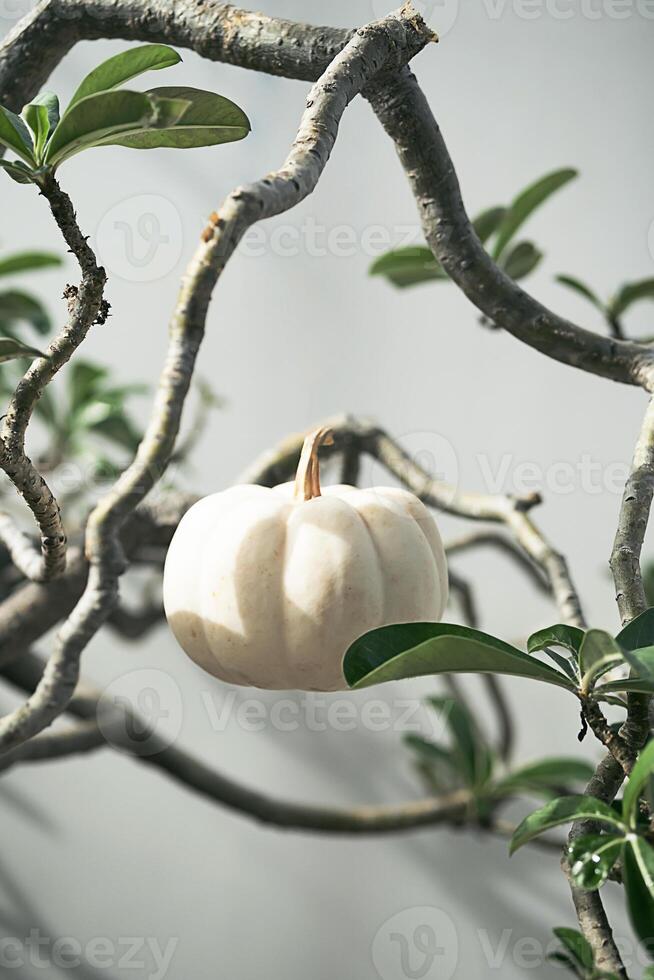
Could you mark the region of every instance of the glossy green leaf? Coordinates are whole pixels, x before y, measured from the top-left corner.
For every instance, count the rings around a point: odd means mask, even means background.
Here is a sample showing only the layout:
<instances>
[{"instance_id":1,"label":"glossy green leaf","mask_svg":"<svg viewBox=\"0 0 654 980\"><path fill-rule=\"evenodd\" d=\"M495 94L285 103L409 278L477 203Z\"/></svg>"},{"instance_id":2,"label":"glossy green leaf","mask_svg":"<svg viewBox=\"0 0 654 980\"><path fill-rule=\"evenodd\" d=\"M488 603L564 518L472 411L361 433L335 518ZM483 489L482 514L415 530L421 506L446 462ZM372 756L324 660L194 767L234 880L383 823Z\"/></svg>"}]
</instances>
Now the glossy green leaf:
<instances>
[{"instance_id":1,"label":"glossy green leaf","mask_svg":"<svg viewBox=\"0 0 654 980\"><path fill-rule=\"evenodd\" d=\"M371 276L384 276L396 287L402 289L429 282L447 280L448 276L427 247L413 246L388 252L375 261L370 268L369 272Z\"/></svg>"},{"instance_id":2,"label":"glossy green leaf","mask_svg":"<svg viewBox=\"0 0 654 980\"><path fill-rule=\"evenodd\" d=\"M570 785L585 784L591 779L594 771L593 767L582 759L566 758L549 758L523 766L513 771L496 784L494 792L499 795L511 794L517 790L539 790L546 789L554 792L558 790L557 796L562 789Z\"/></svg>"},{"instance_id":3,"label":"glossy green leaf","mask_svg":"<svg viewBox=\"0 0 654 980\"><path fill-rule=\"evenodd\" d=\"M25 123L21 118L0 105L0 143L12 150L28 164L34 166L35 164L32 141L29 131Z\"/></svg>"},{"instance_id":4,"label":"glossy green leaf","mask_svg":"<svg viewBox=\"0 0 654 980\"><path fill-rule=\"evenodd\" d=\"M571 276L560 274L555 277L556 281L581 295L597 308L604 313L605 311L604 305L600 298L585 284L580 280Z\"/></svg>"},{"instance_id":5,"label":"glossy green leaf","mask_svg":"<svg viewBox=\"0 0 654 980\"><path fill-rule=\"evenodd\" d=\"M641 837L632 834L624 849L623 860L623 878L630 918L634 931L651 956L654 949L654 848Z\"/></svg>"},{"instance_id":6,"label":"glossy green leaf","mask_svg":"<svg viewBox=\"0 0 654 980\"><path fill-rule=\"evenodd\" d=\"M107 136L100 141L102 145L118 145L135 149L174 148L185 149L226 143L246 138L251 128L247 116L235 103L215 93L187 87L160 87L145 93L159 104L186 104L184 111L174 120L167 124L162 121L154 128L146 126L139 132L132 132Z\"/></svg>"},{"instance_id":7,"label":"glossy green leaf","mask_svg":"<svg viewBox=\"0 0 654 980\"><path fill-rule=\"evenodd\" d=\"M64 115L60 123L53 133L46 150L45 161L49 166L55 166L84 149L97 144L104 137L121 130L134 130L155 122L156 109L152 101L146 94L121 90L104 92L85 98Z\"/></svg>"},{"instance_id":8,"label":"glossy green leaf","mask_svg":"<svg viewBox=\"0 0 654 980\"><path fill-rule=\"evenodd\" d=\"M61 266L62 260L60 256L51 252L31 251L23 251L10 254L0 259L0 276L12 275L18 273L44 268Z\"/></svg>"},{"instance_id":9,"label":"glossy green leaf","mask_svg":"<svg viewBox=\"0 0 654 980\"><path fill-rule=\"evenodd\" d=\"M36 161L38 162L49 133L49 122L47 109L44 105L30 104L23 109L23 116L30 128L33 135L34 143L34 153Z\"/></svg>"},{"instance_id":10,"label":"glossy green leaf","mask_svg":"<svg viewBox=\"0 0 654 980\"><path fill-rule=\"evenodd\" d=\"M67 113L81 100L93 95L111 90L148 71L166 68L179 63L182 59L176 51L167 45L159 44L147 44L135 47L111 57L91 71L81 83L72 98L66 111Z\"/></svg>"},{"instance_id":11,"label":"glossy green leaf","mask_svg":"<svg viewBox=\"0 0 654 980\"><path fill-rule=\"evenodd\" d=\"M521 280L525 278L535 270L540 263L543 257L543 253L531 242L526 241L518 244L507 253L503 261L503 268L507 275L515 281Z\"/></svg>"},{"instance_id":12,"label":"glossy green leaf","mask_svg":"<svg viewBox=\"0 0 654 980\"><path fill-rule=\"evenodd\" d=\"M615 639L609 633L596 629L591 629L585 635L579 651L579 661L583 690L590 690L595 679L613 667L623 662L623 654Z\"/></svg>"},{"instance_id":13,"label":"glossy green leaf","mask_svg":"<svg viewBox=\"0 0 654 980\"><path fill-rule=\"evenodd\" d=\"M618 317L625 313L629 307L638 301L645 300L654 300L654 278L650 278L624 285L619 291L610 304L610 312L614 317Z\"/></svg>"},{"instance_id":14,"label":"glossy green leaf","mask_svg":"<svg viewBox=\"0 0 654 980\"><path fill-rule=\"evenodd\" d=\"M0 338L0 363L6 362L14 359L27 357L32 358L45 356L41 351L23 344L12 338Z\"/></svg>"},{"instance_id":15,"label":"glossy green leaf","mask_svg":"<svg viewBox=\"0 0 654 980\"><path fill-rule=\"evenodd\" d=\"M588 942L582 934L576 930L564 927L561 927L553 930L554 934L559 940L573 959L573 961L585 971L593 970L594 962L594 958L592 948Z\"/></svg>"},{"instance_id":16,"label":"glossy green leaf","mask_svg":"<svg viewBox=\"0 0 654 980\"><path fill-rule=\"evenodd\" d=\"M34 183L33 170L21 161L7 161L0 158L0 166L7 174L11 178L18 183L23 184L27 184Z\"/></svg>"},{"instance_id":17,"label":"glossy green leaf","mask_svg":"<svg viewBox=\"0 0 654 980\"><path fill-rule=\"evenodd\" d=\"M574 822L578 820L591 820L616 826L622 830L626 830L614 809L596 798L587 796L568 796L551 801L525 818L516 830L512 839L510 849L511 854L538 835L557 826Z\"/></svg>"},{"instance_id":18,"label":"glossy green leaf","mask_svg":"<svg viewBox=\"0 0 654 980\"><path fill-rule=\"evenodd\" d=\"M528 653L534 653L545 649L550 646L561 646L576 654L578 653L585 635L584 631L576 627L564 624L558 624L534 633L528 640Z\"/></svg>"},{"instance_id":19,"label":"glossy green leaf","mask_svg":"<svg viewBox=\"0 0 654 980\"><path fill-rule=\"evenodd\" d=\"M37 163L41 164L46 143L50 134L57 127L59 120L59 104L57 96L53 93L47 91L42 93L30 103L23 108L22 114L32 133L34 148L34 156Z\"/></svg>"},{"instance_id":20,"label":"glossy green leaf","mask_svg":"<svg viewBox=\"0 0 654 980\"><path fill-rule=\"evenodd\" d=\"M343 668L348 684L355 688L362 688L392 680L450 672L473 673L497 673L543 681L570 690L574 689L572 682L562 674L499 639L468 627L439 623L415 623L383 627L364 634L353 643L344 657Z\"/></svg>"},{"instance_id":21,"label":"glossy green leaf","mask_svg":"<svg viewBox=\"0 0 654 980\"><path fill-rule=\"evenodd\" d=\"M654 608L648 609L625 626L617 636L616 639L620 646L623 650L632 651L640 648L649 647L654 645Z\"/></svg>"},{"instance_id":22,"label":"glossy green leaf","mask_svg":"<svg viewBox=\"0 0 654 980\"><path fill-rule=\"evenodd\" d=\"M16 326L21 323L28 323L40 334L48 333L51 325L48 313L40 301L31 295L17 290L8 290L0 294L0 331L13 336Z\"/></svg>"},{"instance_id":23,"label":"glossy green leaf","mask_svg":"<svg viewBox=\"0 0 654 980\"><path fill-rule=\"evenodd\" d=\"M577 170L568 168L551 173L542 178L522 192L514 201L510 207L499 229L493 253L494 258L498 259L503 253L506 247L518 230L538 207L542 205L551 195L577 176Z\"/></svg>"},{"instance_id":24,"label":"glossy green leaf","mask_svg":"<svg viewBox=\"0 0 654 980\"><path fill-rule=\"evenodd\" d=\"M608 834L589 834L576 839L568 849L568 855L572 879L577 886L586 890L596 890L604 884L619 857L625 840L624 835Z\"/></svg>"},{"instance_id":25,"label":"glossy green leaf","mask_svg":"<svg viewBox=\"0 0 654 980\"><path fill-rule=\"evenodd\" d=\"M497 230L501 224L506 214L506 207L495 207L484 211L475 218L472 223L481 242L485 244L488 240Z\"/></svg>"},{"instance_id":26,"label":"glossy green leaf","mask_svg":"<svg viewBox=\"0 0 654 980\"><path fill-rule=\"evenodd\" d=\"M645 787L654 773L654 742L650 742L641 752L628 780L623 793L623 819L632 827L636 827L637 823L639 804L639 799Z\"/></svg>"}]
</instances>

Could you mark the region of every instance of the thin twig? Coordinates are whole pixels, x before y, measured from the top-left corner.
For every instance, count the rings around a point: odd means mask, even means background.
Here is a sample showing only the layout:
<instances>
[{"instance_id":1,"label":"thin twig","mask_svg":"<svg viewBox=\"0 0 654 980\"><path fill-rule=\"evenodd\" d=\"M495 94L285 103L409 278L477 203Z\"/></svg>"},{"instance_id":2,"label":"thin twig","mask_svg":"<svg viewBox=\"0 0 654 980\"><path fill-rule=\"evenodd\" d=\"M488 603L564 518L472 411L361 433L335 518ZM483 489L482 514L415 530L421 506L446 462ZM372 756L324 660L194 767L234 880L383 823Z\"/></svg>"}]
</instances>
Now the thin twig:
<instances>
[{"instance_id":1,"label":"thin twig","mask_svg":"<svg viewBox=\"0 0 654 980\"><path fill-rule=\"evenodd\" d=\"M29 580L37 582L46 582L62 574L66 565L66 536L58 504L50 489L25 452L25 434L35 406L45 388L76 351L95 322L104 322L106 311L103 295L106 277L78 224L70 198L61 189L51 174L41 180L41 189L64 240L78 261L83 276L79 287L68 287L66 292L69 314L67 324L49 346L45 357L36 359L19 383L10 401L4 420L0 442L0 466L26 501L35 518L41 534L41 553L36 551L30 539L15 528L8 515L0 515L0 538L8 549L14 563Z\"/></svg>"}]
</instances>

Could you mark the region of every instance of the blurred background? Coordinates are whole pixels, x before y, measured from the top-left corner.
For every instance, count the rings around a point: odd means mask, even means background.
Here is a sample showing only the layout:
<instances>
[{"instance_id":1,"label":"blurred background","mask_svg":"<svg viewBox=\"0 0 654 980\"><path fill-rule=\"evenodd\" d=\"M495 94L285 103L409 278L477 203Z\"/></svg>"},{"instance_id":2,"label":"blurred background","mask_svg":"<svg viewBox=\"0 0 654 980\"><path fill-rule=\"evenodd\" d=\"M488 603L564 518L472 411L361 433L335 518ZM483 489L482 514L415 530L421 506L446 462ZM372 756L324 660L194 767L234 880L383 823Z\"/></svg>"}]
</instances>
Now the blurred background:
<instances>
[{"instance_id":1,"label":"blurred background","mask_svg":"<svg viewBox=\"0 0 654 980\"><path fill-rule=\"evenodd\" d=\"M451 283L433 283L402 292L367 273L372 262L391 247L422 242L413 200L391 144L360 98L345 115L335 152L316 193L298 209L250 233L217 288L198 371L221 400L190 459L174 471L175 484L204 494L228 486L262 452L286 436L343 411L372 418L400 440L424 465L469 489L498 492L544 491L545 503L534 516L555 544L568 555L591 625L614 630L619 626L607 567L624 478L644 408L645 395L547 360L511 337L481 326L477 312ZM84 759L15 769L0 785L3 848L0 904L3 934L108 939L116 952L88 972L47 967L48 975L182 978L207 976L377 979L560 976L543 958L553 926L576 924L557 856L526 849L509 861L505 841L441 828L380 839L333 839L264 829L200 798L145 766L107 750ZM525 286L552 309L600 332L608 331L600 312L554 280L559 272L582 278L606 299L625 281L654 276L654 131L651 108L654 3L607 0L480 0L472 5L447 0L419 5L443 38L413 62L453 155L470 213L506 202L541 175L568 165L581 173L533 216L527 231L546 256ZM60 175L110 276L107 294L114 315L86 341L83 356L111 367L117 382L154 385L166 350L167 324L182 274L207 217L233 187L281 165L296 131L309 86L211 63L183 51L184 62L154 84L188 84L226 94L248 111L254 132L243 143L183 153L106 148L75 158ZM162 625L137 647L103 634L85 651L84 670L96 683L135 697L145 684L172 693L162 730L221 771L284 799L329 804L400 802L424 792L402 740L401 702L435 692L437 684L420 680L347 697L357 708L353 731L324 723L330 699L255 694L266 706L264 730L250 731L237 710L254 692L234 691L199 674ZM452 562L475 586L485 629L516 643L559 615L500 555L485 552ZM558 753L600 758L591 738L578 750L576 705L563 693L517 680L505 683L518 722L520 760ZM2 178L2 253L35 247L63 251L53 221L35 191ZM273 15L344 27L366 23L394 8L383 0L260 0L258 8ZM124 47L120 42L81 43L65 58L48 85L65 101L91 67ZM63 285L79 276L69 255L64 267L35 274L29 284L61 322ZM444 953L402 964L392 933L411 937L423 921L433 922ZM652 335L652 305L642 302L624 320L630 336ZM390 721L373 730L362 710L369 700L389 702ZM640 972L630 931L618 913L615 927L635 976ZM465 683L483 723L493 724L481 687L473 677ZM0 25L7 32L30 4L4 3ZM152 396L135 397L131 416L144 426ZM446 539L466 529L465 523L444 516L439 522ZM378 466L365 463L364 484L389 482ZM428 733L435 720L422 711L410 719ZM6 974L33 977L47 971L33 966Z\"/></svg>"}]
</instances>

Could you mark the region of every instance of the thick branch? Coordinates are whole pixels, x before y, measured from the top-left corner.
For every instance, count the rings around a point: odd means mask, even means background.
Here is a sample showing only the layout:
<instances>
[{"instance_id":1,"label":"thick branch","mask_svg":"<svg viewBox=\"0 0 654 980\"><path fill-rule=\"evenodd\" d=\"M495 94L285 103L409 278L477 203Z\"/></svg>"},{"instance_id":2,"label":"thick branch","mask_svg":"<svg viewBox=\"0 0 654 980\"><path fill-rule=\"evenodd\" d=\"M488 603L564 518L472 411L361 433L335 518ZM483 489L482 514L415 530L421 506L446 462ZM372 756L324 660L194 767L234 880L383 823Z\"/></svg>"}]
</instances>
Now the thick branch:
<instances>
[{"instance_id":1,"label":"thick branch","mask_svg":"<svg viewBox=\"0 0 654 980\"><path fill-rule=\"evenodd\" d=\"M607 338L584 329L553 313L529 295L496 265L483 247L466 214L455 169L437 123L426 99L410 71L406 70L393 77L380 78L367 89L366 95L383 126L393 140L416 199L425 236L435 255L453 280L477 308L495 324L538 351L564 363L616 381L650 387L654 384L654 354L651 347Z\"/></svg>"}]
</instances>

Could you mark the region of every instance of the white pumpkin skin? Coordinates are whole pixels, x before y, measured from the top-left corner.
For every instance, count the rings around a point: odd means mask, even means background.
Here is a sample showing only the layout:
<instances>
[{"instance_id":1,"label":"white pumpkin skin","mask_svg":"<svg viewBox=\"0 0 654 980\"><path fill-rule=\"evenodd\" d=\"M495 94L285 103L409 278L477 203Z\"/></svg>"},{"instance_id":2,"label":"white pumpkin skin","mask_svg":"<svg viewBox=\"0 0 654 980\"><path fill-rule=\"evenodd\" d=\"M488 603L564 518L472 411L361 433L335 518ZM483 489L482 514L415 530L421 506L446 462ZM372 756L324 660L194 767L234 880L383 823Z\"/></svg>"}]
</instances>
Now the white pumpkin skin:
<instances>
[{"instance_id":1,"label":"white pumpkin skin","mask_svg":"<svg viewBox=\"0 0 654 980\"><path fill-rule=\"evenodd\" d=\"M329 487L311 500L294 499L294 483L271 489L254 486L239 486L200 500L183 518L172 540L164 569L164 603L167 619L180 645L192 660L213 675L229 683L276 690L334 691L348 688L341 669L343 655L354 640L368 630L392 623L441 620L448 589L445 553L435 521L420 500L407 491L388 487L362 490L346 486Z\"/></svg>"}]
</instances>

